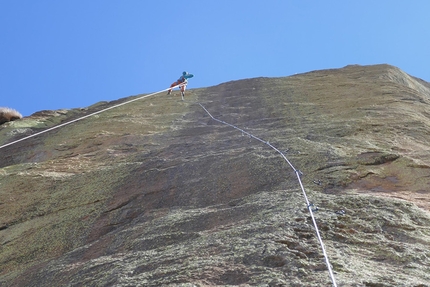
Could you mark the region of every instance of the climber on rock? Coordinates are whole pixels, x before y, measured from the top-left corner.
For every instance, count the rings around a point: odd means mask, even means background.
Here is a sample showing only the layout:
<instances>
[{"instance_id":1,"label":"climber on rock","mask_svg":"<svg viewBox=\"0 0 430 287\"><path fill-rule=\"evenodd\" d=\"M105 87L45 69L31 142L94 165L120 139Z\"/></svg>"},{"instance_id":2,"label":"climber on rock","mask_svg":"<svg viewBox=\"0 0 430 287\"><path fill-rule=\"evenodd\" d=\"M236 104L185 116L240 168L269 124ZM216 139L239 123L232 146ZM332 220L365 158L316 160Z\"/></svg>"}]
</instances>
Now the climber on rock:
<instances>
[{"instance_id":1,"label":"climber on rock","mask_svg":"<svg viewBox=\"0 0 430 287\"><path fill-rule=\"evenodd\" d=\"M180 85L182 85L179 87L181 91L182 100L184 100L185 92L184 94L187 83L187 79L194 77L192 76L194 75L189 73L185 71L184 71L181 76L178 80L171 84L170 89L169 89L167 94L170 95L171 92L173 87Z\"/></svg>"}]
</instances>

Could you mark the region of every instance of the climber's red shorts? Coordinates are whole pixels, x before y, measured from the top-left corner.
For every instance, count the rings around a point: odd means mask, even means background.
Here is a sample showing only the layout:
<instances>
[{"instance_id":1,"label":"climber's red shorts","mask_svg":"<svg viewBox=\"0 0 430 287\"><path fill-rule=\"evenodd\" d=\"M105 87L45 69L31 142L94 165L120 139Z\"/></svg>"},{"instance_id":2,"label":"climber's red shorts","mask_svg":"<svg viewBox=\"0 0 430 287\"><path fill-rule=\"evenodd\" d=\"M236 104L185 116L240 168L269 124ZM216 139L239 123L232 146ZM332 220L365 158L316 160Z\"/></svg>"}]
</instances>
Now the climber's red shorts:
<instances>
[{"instance_id":1,"label":"climber's red shorts","mask_svg":"<svg viewBox=\"0 0 430 287\"><path fill-rule=\"evenodd\" d=\"M174 87L182 83L183 82L177 81L175 81L175 82L171 84L170 88L173 88ZM181 92L184 92L186 87L186 82L185 85L184 85L180 87ZM168 90L170 91L172 89Z\"/></svg>"}]
</instances>

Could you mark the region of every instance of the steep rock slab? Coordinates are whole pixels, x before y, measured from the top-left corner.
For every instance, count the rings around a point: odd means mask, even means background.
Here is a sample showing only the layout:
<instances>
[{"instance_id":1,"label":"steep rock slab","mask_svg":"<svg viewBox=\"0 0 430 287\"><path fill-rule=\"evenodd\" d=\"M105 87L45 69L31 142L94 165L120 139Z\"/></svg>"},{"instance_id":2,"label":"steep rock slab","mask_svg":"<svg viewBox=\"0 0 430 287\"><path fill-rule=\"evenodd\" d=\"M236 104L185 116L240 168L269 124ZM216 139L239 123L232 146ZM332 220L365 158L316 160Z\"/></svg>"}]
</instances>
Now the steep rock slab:
<instances>
[{"instance_id":1,"label":"steep rock slab","mask_svg":"<svg viewBox=\"0 0 430 287\"><path fill-rule=\"evenodd\" d=\"M202 102L216 117L241 127L279 147L304 174L303 179L311 199L319 208L317 219L339 284L351 286L424 286L429 280L429 213L405 201L357 195L356 191L374 194L377 190L367 187L381 180L398 181L395 185L409 188L409 192L425 194L427 156L424 136L428 131L425 109L428 102L426 91L428 85L388 65L366 67L352 66L337 70L318 71L286 78L261 78L230 82L205 89L190 90L188 102L164 95L119 108L10 148L2 157L10 157L0 172L3 202L1 237L1 283L13 286L100 286L150 286L192 284L204 286L224 285L327 286L330 282L306 207L293 172L274 151L226 126L215 123L195 102ZM0 130L0 135L15 136L13 125L24 120L9 124ZM87 113L78 109L73 115L62 114L61 122ZM401 168L421 171L399 177ZM49 126L60 117L49 118L41 122ZM364 178L372 183L363 185ZM115 103L101 103L106 107Z\"/></svg>"}]
</instances>

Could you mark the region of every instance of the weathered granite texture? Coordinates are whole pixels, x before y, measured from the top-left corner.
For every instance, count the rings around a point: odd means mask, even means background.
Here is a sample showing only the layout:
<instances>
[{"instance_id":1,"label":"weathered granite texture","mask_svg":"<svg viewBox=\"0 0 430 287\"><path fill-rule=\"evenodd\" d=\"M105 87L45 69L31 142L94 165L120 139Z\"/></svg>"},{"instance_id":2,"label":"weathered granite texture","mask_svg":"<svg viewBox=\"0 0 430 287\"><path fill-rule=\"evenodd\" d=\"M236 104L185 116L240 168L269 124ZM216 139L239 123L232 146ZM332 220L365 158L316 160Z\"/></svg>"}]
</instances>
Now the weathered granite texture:
<instances>
[{"instance_id":1,"label":"weathered granite texture","mask_svg":"<svg viewBox=\"0 0 430 287\"><path fill-rule=\"evenodd\" d=\"M430 135L430 84L389 65L376 65L317 71L281 78L259 78L228 82L213 87L189 90L184 103L177 92L169 96L162 94L126 105L0 149L0 286L330 286L331 282L300 187L294 172L274 150L228 126L217 123L196 103L200 102L217 118L240 127L278 147L303 174L302 179L309 198L319 209L315 214L338 286L430 286L430 156L428 143ZM85 109L44 111L0 126L0 145L90 113L135 98L131 97L112 102L102 102Z\"/></svg>"}]
</instances>

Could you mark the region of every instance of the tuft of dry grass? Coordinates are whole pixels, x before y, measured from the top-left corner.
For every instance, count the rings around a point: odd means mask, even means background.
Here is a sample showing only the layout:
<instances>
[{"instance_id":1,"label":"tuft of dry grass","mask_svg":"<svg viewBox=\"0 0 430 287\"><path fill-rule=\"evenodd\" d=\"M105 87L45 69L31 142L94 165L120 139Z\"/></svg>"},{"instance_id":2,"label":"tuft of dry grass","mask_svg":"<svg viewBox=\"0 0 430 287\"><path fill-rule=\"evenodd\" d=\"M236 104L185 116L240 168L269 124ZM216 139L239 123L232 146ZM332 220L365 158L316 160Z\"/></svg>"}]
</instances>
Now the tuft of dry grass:
<instances>
[{"instance_id":1,"label":"tuft of dry grass","mask_svg":"<svg viewBox=\"0 0 430 287\"><path fill-rule=\"evenodd\" d=\"M7 122L12 121L19 119L23 118L22 117L21 113L20 113L14 109L9 108L5 107L0 107L0 125Z\"/></svg>"}]
</instances>

